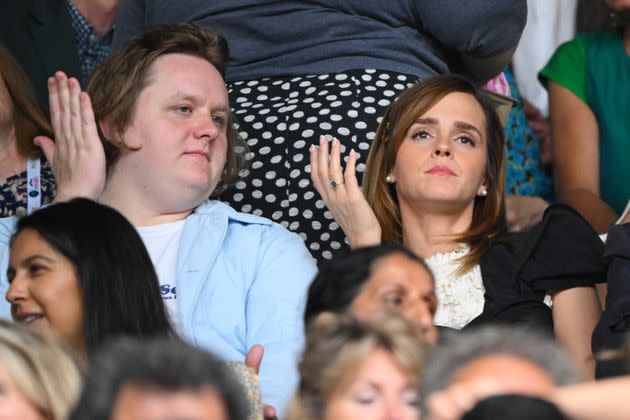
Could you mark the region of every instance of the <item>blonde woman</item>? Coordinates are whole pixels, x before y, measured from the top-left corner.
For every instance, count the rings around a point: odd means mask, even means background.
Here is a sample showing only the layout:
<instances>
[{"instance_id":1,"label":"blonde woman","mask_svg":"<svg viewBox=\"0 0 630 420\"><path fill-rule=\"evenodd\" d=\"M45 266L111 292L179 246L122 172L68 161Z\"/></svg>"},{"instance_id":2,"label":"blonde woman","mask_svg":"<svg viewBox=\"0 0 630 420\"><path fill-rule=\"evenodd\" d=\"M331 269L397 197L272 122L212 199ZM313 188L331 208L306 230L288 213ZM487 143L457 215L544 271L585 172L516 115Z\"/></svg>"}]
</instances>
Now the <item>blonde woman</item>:
<instances>
[{"instance_id":1,"label":"blonde woman","mask_svg":"<svg viewBox=\"0 0 630 420\"><path fill-rule=\"evenodd\" d=\"M417 327L401 318L383 318L372 324L365 324L348 317L330 315L316 320L309 330L305 350L299 366L300 378L299 386L289 409L289 420L329 420L359 419L366 420L388 418L410 420L420 418L418 386L427 351L426 346L417 333Z\"/></svg>"},{"instance_id":2,"label":"blonde woman","mask_svg":"<svg viewBox=\"0 0 630 420\"><path fill-rule=\"evenodd\" d=\"M0 319L0 419L47 420L61 420L66 418L79 395L81 387L81 376L78 368L73 359L51 337L38 332Z\"/></svg>"}]
</instances>

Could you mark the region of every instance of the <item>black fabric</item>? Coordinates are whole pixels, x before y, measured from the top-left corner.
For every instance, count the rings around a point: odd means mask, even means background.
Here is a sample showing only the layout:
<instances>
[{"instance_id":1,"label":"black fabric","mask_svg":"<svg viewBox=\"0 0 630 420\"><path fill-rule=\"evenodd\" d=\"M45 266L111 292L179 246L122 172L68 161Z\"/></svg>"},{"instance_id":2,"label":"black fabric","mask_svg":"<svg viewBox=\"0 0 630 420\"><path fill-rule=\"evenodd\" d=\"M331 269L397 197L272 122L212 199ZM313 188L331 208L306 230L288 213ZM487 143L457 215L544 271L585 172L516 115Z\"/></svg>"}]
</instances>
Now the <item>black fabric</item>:
<instances>
[{"instance_id":1,"label":"black fabric","mask_svg":"<svg viewBox=\"0 0 630 420\"><path fill-rule=\"evenodd\" d=\"M489 397L481 400L469 411L462 416L461 420L492 420L504 418L508 418L512 420L528 420L532 419L543 420L568 420L568 418L552 403L543 399L522 395L505 394Z\"/></svg>"},{"instance_id":2,"label":"black fabric","mask_svg":"<svg viewBox=\"0 0 630 420\"><path fill-rule=\"evenodd\" d=\"M48 97L47 80L55 71L62 70L70 77L75 77L83 82L75 36L65 0L11 0L0 2L0 39L18 60L33 84L42 108L48 110L49 106Z\"/></svg>"},{"instance_id":3,"label":"black fabric","mask_svg":"<svg viewBox=\"0 0 630 420\"><path fill-rule=\"evenodd\" d=\"M485 301L483 313L469 323L467 327L490 322L497 323L526 324L538 329L553 331L553 322L550 309L542 302L548 291L560 290L580 286L589 286L606 280L606 265L602 260L604 246L597 234L588 223L572 208L562 205L551 205L544 214L542 221L529 231L509 235L492 245L481 259L480 264L485 292Z\"/></svg>"},{"instance_id":4,"label":"black fabric","mask_svg":"<svg viewBox=\"0 0 630 420\"><path fill-rule=\"evenodd\" d=\"M592 348L595 355L604 350L621 349L630 330L630 223L613 226L609 232L604 255L605 261L609 263L608 267L606 307L599 322L595 328L592 339ZM628 373L628 366L625 360L598 362L596 369L596 377L600 378L620 375Z\"/></svg>"}]
</instances>

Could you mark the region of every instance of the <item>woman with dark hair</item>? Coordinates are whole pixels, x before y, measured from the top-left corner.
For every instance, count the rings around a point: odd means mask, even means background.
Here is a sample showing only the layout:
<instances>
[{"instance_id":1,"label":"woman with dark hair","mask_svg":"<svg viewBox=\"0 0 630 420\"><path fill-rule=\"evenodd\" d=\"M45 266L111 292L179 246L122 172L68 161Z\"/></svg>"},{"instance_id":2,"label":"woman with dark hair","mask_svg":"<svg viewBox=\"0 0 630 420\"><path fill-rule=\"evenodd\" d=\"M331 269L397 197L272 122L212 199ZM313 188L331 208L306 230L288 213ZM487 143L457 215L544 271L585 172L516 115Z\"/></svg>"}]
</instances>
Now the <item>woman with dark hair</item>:
<instances>
[{"instance_id":1,"label":"woman with dark hair","mask_svg":"<svg viewBox=\"0 0 630 420\"><path fill-rule=\"evenodd\" d=\"M433 317L437 304L434 288L434 281L430 270L422 260L402 245L394 243L353 249L344 255L320 265L320 270L309 288L304 316L305 329L322 314L338 314L348 312L362 321L370 321L384 313L396 313L417 325L420 333L427 341L435 343L437 339L437 330L433 323Z\"/></svg>"},{"instance_id":2,"label":"woman with dark hair","mask_svg":"<svg viewBox=\"0 0 630 420\"><path fill-rule=\"evenodd\" d=\"M33 144L34 137L41 135L52 136L52 128L47 118L39 106L34 90L22 68L5 46L0 43L0 217L22 216L32 211L41 205L51 203L55 194L55 182L50 166L42 156L41 150Z\"/></svg>"},{"instance_id":3,"label":"woman with dark hair","mask_svg":"<svg viewBox=\"0 0 630 420\"><path fill-rule=\"evenodd\" d=\"M19 220L11 246L11 255L7 273L10 284L6 297L11 304L11 316L17 322L49 330L68 344L77 354L86 358L109 338L124 335L143 337L173 334L160 293L159 284L150 258L137 232L123 216L113 209L86 199L80 198L47 207Z\"/></svg>"},{"instance_id":4,"label":"woman with dark hair","mask_svg":"<svg viewBox=\"0 0 630 420\"><path fill-rule=\"evenodd\" d=\"M630 152L630 144L627 139L630 128L630 25L630 0L605 0L609 10L610 30L579 34L572 40L560 46L540 73L539 78L549 93L554 184L558 201L571 205L600 233L607 232L611 224L618 220L630 198L630 184L627 180L630 163L627 157Z\"/></svg>"},{"instance_id":5,"label":"woman with dark hair","mask_svg":"<svg viewBox=\"0 0 630 420\"><path fill-rule=\"evenodd\" d=\"M318 147L311 147L312 180L354 248L389 241L401 242L426 261L435 276L438 307L435 316L435 324L455 328L489 322L525 323L554 332L581 363L590 358L590 335L601 311L594 284L606 278L601 260L603 245L591 227L572 209L554 205L544 213L542 222L528 232L511 235L507 233L504 192L504 145L503 130L492 101L485 93L463 78L449 75L420 82L404 92L387 110L370 150L362 193L354 176L356 153L350 152L345 172L341 170L339 141L333 140L330 156L328 142L323 137ZM544 302L553 299L553 314Z\"/></svg>"}]
</instances>

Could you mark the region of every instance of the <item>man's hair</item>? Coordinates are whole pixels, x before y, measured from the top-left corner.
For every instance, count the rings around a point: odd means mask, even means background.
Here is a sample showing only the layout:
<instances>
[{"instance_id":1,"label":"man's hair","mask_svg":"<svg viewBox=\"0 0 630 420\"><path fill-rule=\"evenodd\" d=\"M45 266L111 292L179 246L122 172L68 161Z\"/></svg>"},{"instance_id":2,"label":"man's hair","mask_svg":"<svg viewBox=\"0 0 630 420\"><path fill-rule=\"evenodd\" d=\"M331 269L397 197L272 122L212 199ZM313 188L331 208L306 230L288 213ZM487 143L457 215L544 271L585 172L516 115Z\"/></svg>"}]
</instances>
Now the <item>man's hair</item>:
<instances>
[{"instance_id":1,"label":"man's hair","mask_svg":"<svg viewBox=\"0 0 630 420\"><path fill-rule=\"evenodd\" d=\"M182 54L200 58L213 65L224 79L229 55L228 42L218 33L204 30L193 24L160 25L136 36L115 52L94 72L87 87L87 91L91 99L95 118L106 155L108 169L115 164L123 146L122 136L137 112L136 106L139 95L149 85L151 72L154 63L159 57L170 54ZM240 170L244 167L247 150L246 142L239 136L230 113L226 130L228 147L225 167L219 184L214 193L218 194L238 179ZM101 130L100 124L104 124L108 127L109 137Z\"/></svg>"},{"instance_id":2,"label":"man's hair","mask_svg":"<svg viewBox=\"0 0 630 420\"><path fill-rule=\"evenodd\" d=\"M375 262L387 256L399 254L407 257L424 267L432 278L432 274L425 262L404 246L395 242L381 245L365 247L354 249L342 256L334 259L321 265L318 273L309 287L304 316L305 329L322 312L342 313L348 310L370 276Z\"/></svg>"},{"instance_id":3,"label":"man's hair","mask_svg":"<svg viewBox=\"0 0 630 420\"><path fill-rule=\"evenodd\" d=\"M228 420L240 420L248 418L248 403L241 386L226 363L205 351L191 346L178 339L170 337L159 337L146 340L123 338L113 341L94 357L90 359L85 385L79 402L70 417L71 420L109 420L114 410L117 398L123 387L129 384L168 391L197 390L201 388L210 388L218 394L225 406Z\"/></svg>"},{"instance_id":4,"label":"man's hair","mask_svg":"<svg viewBox=\"0 0 630 420\"><path fill-rule=\"evenodd\" d=\"M421 395L425 398L432 393L447 388L459 370L471 362L487 356L500 355L510 356L526 360L538 366L550 376L556 385L565 385L577 382L577 372L569 357L559 346L552 337L533 330L511 325L491 325L462 331L458 331L442 336L442 340L434 352L423 373L421 384Z\"/></svg>"}]
</instances>

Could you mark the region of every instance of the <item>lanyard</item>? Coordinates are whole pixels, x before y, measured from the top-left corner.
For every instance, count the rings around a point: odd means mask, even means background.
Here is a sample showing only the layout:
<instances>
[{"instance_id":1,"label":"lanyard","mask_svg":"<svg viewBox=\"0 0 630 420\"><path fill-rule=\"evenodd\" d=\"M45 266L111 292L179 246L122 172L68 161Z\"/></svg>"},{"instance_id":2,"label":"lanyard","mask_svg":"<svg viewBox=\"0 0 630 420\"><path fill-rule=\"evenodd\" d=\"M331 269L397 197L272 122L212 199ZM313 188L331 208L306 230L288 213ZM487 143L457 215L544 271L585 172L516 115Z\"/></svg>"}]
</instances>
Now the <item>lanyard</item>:
<instances>
[{"instance_id":1,"label":"lanyard","mask_svg":"<svg viewBox=\"0 0 630 420\"><path fill-rule=\"evenodd\" d=\"M40 158L29 158L27 161L27 214L31 214L35 210L41 206L41 175Z\"/></svg>"}]
</instances>

